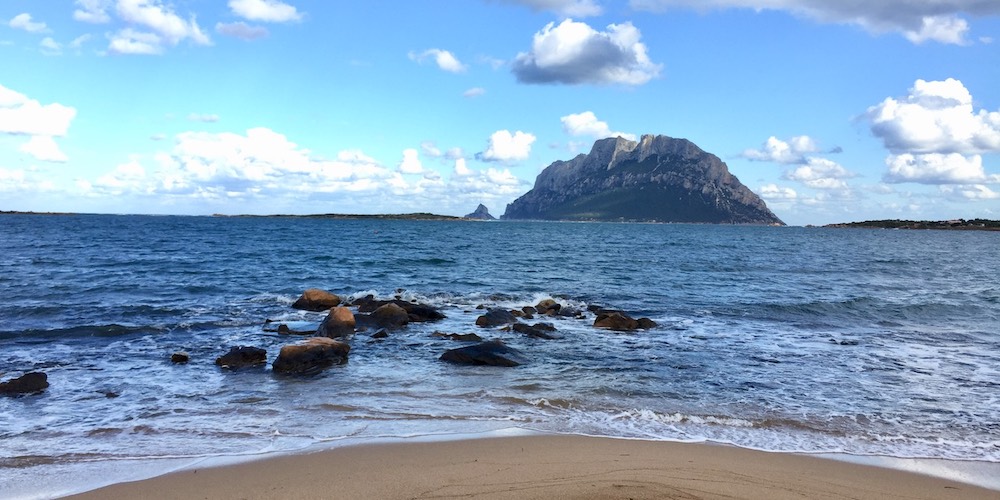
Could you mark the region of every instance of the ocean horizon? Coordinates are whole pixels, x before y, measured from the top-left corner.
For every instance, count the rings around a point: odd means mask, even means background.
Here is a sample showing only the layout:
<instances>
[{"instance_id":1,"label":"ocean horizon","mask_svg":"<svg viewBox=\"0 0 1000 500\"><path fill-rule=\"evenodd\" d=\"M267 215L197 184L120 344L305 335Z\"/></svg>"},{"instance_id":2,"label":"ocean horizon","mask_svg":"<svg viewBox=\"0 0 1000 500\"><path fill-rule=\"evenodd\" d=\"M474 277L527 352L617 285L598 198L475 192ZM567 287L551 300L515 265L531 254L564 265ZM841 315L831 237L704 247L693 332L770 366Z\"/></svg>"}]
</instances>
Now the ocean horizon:
<instances>
[{"instance_id":1,"label":"ocean horizon","mask_svg":"<svg viewBox=\"0 0 1000 500\"><path fill-rule=\"evenodd\" d=\"M47 498L207 461L216 463L348 443L540 432L723 444L768 451L844 456L882 465L944 463L956 466L955 478L1000 489L994 479L1000 467L1000 247L995 233L682 224L356 220L313 218L10 214L0 226L0 326L0 382L31 371L45 371L51 386L39 395L0 398L0 489L17 498ZM411 324L377 339L372 328L351 335L349 361L312 376L289 377L273 373L271 365L281 347L304 337L278 333L276 324L301 332L314 332L326 313L297 310L290 306L308 288L326 289L350 301L370 296L429 304L447 316L441 321ZM433 334L476 334L521 350L528 362L512 368L452 365L437 359L446 351L466 344ZM569 314L520 320L554 325L557 339L532 338L508 329L476 327L475 320L489 309L518 310L553 298ZM603 307L654 320L656 327L630 333L594 328L594 309ZM214 360L236 346L260 347L268 353L265 367L221 370ZM171 363L171 353L188 352L188 364Z\"/></svg>"}]
</instances>

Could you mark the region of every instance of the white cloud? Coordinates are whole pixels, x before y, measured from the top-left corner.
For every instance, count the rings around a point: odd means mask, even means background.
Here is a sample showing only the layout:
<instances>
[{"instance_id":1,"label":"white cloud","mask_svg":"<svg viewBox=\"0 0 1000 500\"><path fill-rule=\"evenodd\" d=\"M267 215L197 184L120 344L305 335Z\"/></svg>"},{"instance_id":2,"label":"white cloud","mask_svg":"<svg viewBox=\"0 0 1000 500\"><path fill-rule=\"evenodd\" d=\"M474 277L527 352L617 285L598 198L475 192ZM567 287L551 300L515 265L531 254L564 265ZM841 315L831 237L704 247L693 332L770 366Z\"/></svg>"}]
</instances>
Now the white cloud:
<instances>
[{"instance_id":1,"label":"white cloud","mask_svg":"<svg viewBox=\"0 0 1000 500\"><path fill-rule=\"evenodd\" d=\"M207 123L217 123L220 119L219 115L215 114L206 114L192 113L187 116L187 120L191 121Z\"/></svg>"},{"instance_id":2,"label":"white cloud","mask_svg":"<svg viewBox=\"0 0 1000 500\"><path fill-rule=\"evenodd\" d=\"M962 201L971 200L987 200L1000 199L1000 193L995 192L985 185L977 184L972 185L943 185L939 187L940 191L944 194Z\"/></svg>"},{"instance_id":3,"label":"white cloud","mask_svg":"<svg viewBox=\"0 0 1000 500\"><path fill-rule=\"evenodd\" d=\"M486 90L481 87L473 87L463 92L463 97L470 98L478 97L486 94Z\"/></svg>"},{"instance_id":4,"label":"white cloud","mask_svg":"<svg viewBox=\"0 0 1000 500\"><path fill-rule=\"evenodd\" d=\"M79 8L73 11L73 18L78 21L96 24L102 24L110 22L110 17L106 11L110 6L111 0L76 0L75 3Z\"/></svg>"},{"instance_id":5,"label":"white cloud","mask_svg":"<svg viewBox=\"0 0 1000 500\"><path fill-rule=\"evenodd\" d=\"M16 135L65 136L72 121L76 114L76 109L57 103L43 105L38 101L0 85L0 133Z\"/></svg>"},{"instance_id":6,"label":"white cloud","mask_svg":"<svg viewBox=\"0 0 1000 500\"><path fill-rule=\"evenodd\" d=\"M568 19L557 25L550 23L534 35L531 51L517 54L512 70L519 82L533 84L555 83L572 84L608 84L641 85L658 76L661 66L652 62L647 55L645 45L640 42L641 32L630 23L612 24L607 27L607 31L598 32L586 24Z\"/></svg>"},{"instance_id":7,"label":"white cloud","mask_svg":"<svg viewBox=\"0 0 1000 500\"><path fill-rule=\"evenodd\" d=\"M407 56L412 60L421 63L428 59L432 59L439 68L445 71L456 73L460 73L466 71L467 67L460 62L451 52L435 48L431 48L419 53L411 52Z\"/></svg>"},{"instance_id":8,"label":"white cloud","mask_svg":"<svg viewBox=\"0 0 1000 500\"><path fill-rule=\"evenodd\" d=\"M860 26L872 33L896 32L901 34L914 43L929 41L954 44L967 44L968 23L960 15L983 17L1000 14L1000 2L981 0L883 0L874 2L862 0L630 0L630 5L637 10L662 11L676 7L701 10L712 9L740 8L784 11L826 23L850 24Z\"/></svg>"},{"instance_id":9,"label":"white cloud","mask_svg":"<svg viewBox=\"0 0 1000 500\"><path fill-rule=\"evenodd\" d=\"M571 136L586 136L598 139L613 137L622 137L632 141L636 140L636 136L633 134L611 131L607 122L598 120L595 114L589 110L581 113L564 116L560 118L564 131Z\"/></svg>"},{"instance_id":10,"label":"white cloud","mask_svg":"<svg viewBox=\"0 0 1000 500\"><path fill-rule=\"evenodd\" d=\"M786 187L781 187L772 183L760 187L758 194L764 199L768 201L780 202L785 201L793 201L798 198L798 194L794 189Z\"/></svg>"},{"instance_id":11,"label":"white cloud","mask_svg":"<svg viewBox=\"0 0 1000 500\"><path fill-rule=\"evenodd\" d=\"M957 153L907 154L891 155L885 160L889 171L884 175L884 181L891 183L913 182L927 184L971 184L1000 182L1000 176L994 175L987 175L984 170L981 155L974 155L968 156Z\"/></svg>"},{"instance_id":12,"label":"white cloud","mask_svg":"<svg viewBox=\"0 0 1000 500\"><path fill-rule=\"evenodd\" d=\"M818 148L814 140L808 136L803 135L793 137L786 142L773 136L769 137L760 149L746 149L741 156L752 161L762 161L786 164L801 164L807 162L806 155L817 152Z\"/></svg>"},{"instance_id":13,"label":"white cloud","mask_svg":"<svg viewBox=\"0 0 1000 500\"><path fill-rule=\"evenodd\" d=\"M52 136L37 135L32 137L18 149L23 152L27 153L39 161L43 161L60 163L68 161L68 158L59 148Z\"/></svg>"},{"instance_id":14,"label":"white cloud","mask_svg":"<svg viewBox=\"0 0 1000 500\"><path fill-rule=\"evenodd\" d=\"M811 157L805 163L785 173L783 178L800 182L807 186L815 189L844 190L848 188L847 184L844 179L851 178L856 175L837 163L827 159Z\"/></svg>"},{"instance_id":15,"label":"white cloud","mask_svg":"<svg viewBox=\"0 0 1000 500\"><path fill-rule=\"evenodd\" d=\"M418 150L410 148L403 151L403 158L398 165L398 172L405 174L420 174L424 172L424 168L419 158Z\"/></svg>"},{"instance_id":16,"label":"white cloud","mask_svg":"<svg viewBox=\"0 0 1000 500\"><path fill-rule=\"evenodd\" d=\"M127 28L112 37L112 46L108 48L113 52L127 54L153 54L161 52L163 44L176 45L182 40L189 39L199 45L211 45L211 39L201 30L193 16L187 22L158 0L117 0L116 12L121 19L129 23L150 29L154 33L143 33Z\"/></svg>"},{"instance_id":17,"label":"white cloud","mask_svg":"<svg viewBox=\"0 0 1000 500\"><path fill-rule=\"evenodd\" d=\"M33 172L21 169L15 170L11 170L0 168L0 192L9 192L26 194L32 196L36 196L41 193L53 191L55 188L54 184L49 180L41 178Z\"/></svg>"},{"instance_id":18,"label":"white cloud","mask_svg":"<svg viewBox=\"0 0 1000 500\"><path fill-rule=\"evenodd\" d=\"M39 45L41 50L43 54L48 55L62 55L62 46L51 37L46 37L41 40Z\"/></svg>"},{"instance_id":19,"label":"white cloud","mask_svg":"<svg viewBox=\"0 0 1000 500\"><path fill-rule=\"evenodd\" d=\"M147 177L145 169L135 157L127 163L117 166L115 170L96 179L88 188L99 194L108 195L118 195L146 191L151 191L151 185Z\"/></svg>"},{"instance_id":20,"label":"white cloud","mask_svg":"<svg viewBox=\"0 0 1000 500\"><path fill-rule=\"evenodd\" d=\"M79 36L72 40L69 45L70 48L78 50L88 41L93 37L89 34L85 34L80 36Z\"/></svg>"},{"instance_id":21,"label":"white cloud","mask_svg":"<svg viewBox=\"0 0 1000 500\"><path fill-rule=\"evenodd\" d=\"M454 166L454 175L462 177L472 175L473 172L467 167L466 160L463 158L456 158Z\"/></svg>"},{"instance_id":22,"label":"white cloud","mask_svg":"<svg viewBox=\"0 0 1000 500\"><path fill-rule=\"evenodd\" d=\"M532 144L535 142L536 138L533 134L517 131L513 133L507 130L499 130L492 134L489 140L489 145L485 151L476 156L483 161L515 161L524 160L528 158L530 154Z\"/></svg>"},{"instance_id":23,"label":"white cloud","mask_svg":"<svg viewBox=\"0 0 1000 500\"><path fill-rule=\"evenodd\" d=\"M242 39L248 41L250 41L266 37L270 34L266 27L258 26L251 26L241 21L233 23L217 23L215 27L215 31L223 35Z\"/></svg>"},{"instance_id":24,"label":"white cloud","mask_svg":"<svg viewBox=\"0 0 1000 500\"><path fill-rule=\"evenodd\" d=\"M505 3L520 4L528 7L535 11L549 11L565 17L580 17L597 16L602 14L603 10L599 4L593 0L500 0Z\"/></svg>"},{"instance_id":25,"label":"white cloud","mask_svg":"<svg viewBox=\"0 0 1000 500\"><path fill-rule=\"evenodd\" d=\"M881 103L868 109L867 114L873 134L881 139L887 148L895 153L961 153L965 154L1000 151L1000 111L974 110L972 95L959 80L949 78L944 81L931 81L917 80L907 96L899 99L887 98Z\"/></svg>"},{"instance_id":26,"label":"white cloud","mask_svg":"<svg viewBox=\"0 0 1000 500\"><path fill-rule=\"evenodd\" d=\"M278 0L229 0L228 4L233 13L248 20L264 22L273 22L280 23L301 20L302 16L294 6L288 4Z\"/></svg>"},{"instance_id":27,"label":"white cloud","mask_svg":"<svg viewBox=\"0 0 1000 500\"><path fill-rule=\"evenodd\" d=\"M30 13L21 13L12 18L8 23L9 27L22 30L33 33L46 33L50 32L45 22L34 22Z\"/></svg>"}]
</instances>

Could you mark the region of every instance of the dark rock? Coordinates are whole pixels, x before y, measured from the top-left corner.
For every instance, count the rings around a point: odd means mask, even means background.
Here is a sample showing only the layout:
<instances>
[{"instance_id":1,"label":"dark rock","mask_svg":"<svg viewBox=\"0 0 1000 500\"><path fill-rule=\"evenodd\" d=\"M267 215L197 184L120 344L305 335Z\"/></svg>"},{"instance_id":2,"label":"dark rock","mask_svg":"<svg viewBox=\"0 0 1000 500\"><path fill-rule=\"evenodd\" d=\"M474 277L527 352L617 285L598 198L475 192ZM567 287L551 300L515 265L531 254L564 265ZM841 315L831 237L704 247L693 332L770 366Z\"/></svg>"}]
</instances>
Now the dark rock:
<instances>
[{"instance_id":1,"label":"dark rock","mask_svg":"<svg viewBox=\"0 0 1000 500\"><path fill-rule=\"evenodd\" d=\"M272 366L274 372L284 374L312 374L334 365L346 363L350 349L348 344L325 337L314 337L298 343L283 346L280 351Z\"/></svg>"},{"instance_id":2,"label":"dark rock","mask_svg":"<svg viewBox=\"0 0 1000 500\"><path fill-rule=\"evenodd\" d=\"M532 189L507 206L503 219L642 221L783 225L760 198L729 172L727 165L716 156L704 151L690 141L662 136L644 135L638 143L620 137L597 140L589 154L582 154L569 161L556 161L539 174Z\"/></svg>"},{"instance_id":3,"label":"dark rock","mask_svg":"<svg viewBox=\"0 0 1000 500\"><path fill-rule=\"evenodd\" d=\"M648 318L640 318L636 321L638 321L638 328L641 329L646 330L654 328L659 325L652 320Z\"/></svg>"},{"instance_id":4,"label":"dark rock","mask_svg":"<svg viewBox=\"0 0 1000 500\"><path fill-rule=\"evenodd\" d=\"M373 296L369 295L353 301L352 305L357 306L360 313L371 313L383 306L389 304L393 304L403 309L409 317L409 322L428 322L437 321L447 317L437 309L430 305L404 301L399 299L389 300L376 300Z\"/></svg>"},{"instance_id":5,"label":"dark rock","mask_svg":"<svg viewBox=\"0 0 1000 500\"><path fill-rule=\"evenodd\" d=\"M189 362L190 358L189 354L183 351L179 351L172 354L170 359L172 363L180 364L184 364Z\"/></svg>"},{"instance_id":6,"label":"dark rock","mask_svg":"<svg viewBox=\"0 0 1000 500\"><path fill-rule=\"evenodd\" d=\"M5 396L19 396L40 393L49 387L46 374L42 372L29 372L19 377L0 383L0 395Z\"/></svg>"},{"instance_id":7,"label":"dark rock","mask_svg":"<svg viewBox=\"0 0 1000 500\"><path fill-rule=\"evenodd\" d=\"M621 311L607 310L602 310L597 313L594 326L600 328L609 329L615 331L634 331L640 329L647 329L655 327L657 324L648 318L642 318L638 321Z\"/></svg>"},{"instance_id":8,"label":"dark rock","mask_svg":"<svg viewBox=\"0 0 1000 500\"><path fill-rule=\"evenodd\" d=\"M527 363L526 357L519 351L509 347L498 341L489 341L470 346L449 350L440 356L440 360L458 364L512 367Z\"/></svg>"},{"instance_id":9,"label":"dark rock","mask_svg":"<svg viewBox=\"0 0 1000 500\"><path fill-rule=\"evenodd\" d=\"M487 208L483 204L479 204L475 211L471 213L464 216L465 219L484 220L496 220L489 212Z\"/></svg>"},{"instance_id":10,"label":"dark rock","mask_svg":"<svg viewBox=\"0 0 1000 500\"><path fill-rule=\"evenodd\" d=\"M347 307L336 307L331 309L319 326L315 333L316 336L334 338L345 337L354 333L356 325L356 320L354 315Z\"/></svg>"},{"instance_id":11,"label":"dark rock","mask_svg":"<svg viewBox=\"0 0 1000 500\"><path fill-rule=\"evenodd\" d=\"M550 298L541 300L534 308L539 315L555 315L563 307L553 299Z\"/></svg>"},{"instance_id":12,"label":"dark rock","mask_svg":"<svg viewBox=\"0 0 1000 500\"><path fill-rule=\"evenodd\" d=\"M486 314L478 317L476 321L476 325L482 327L493 327L505 325L517 322L517 318L510 311L502 309L490 309Z\"/></svg>"},{"instance_id":13,"label":"dark rock","mask_svg":"<svg viewBox=\"0 0 1000 500\"><path fill-rule=\"evenodd\" d=\"M237 369L251 367L257 367L266 364L266 351L260 348L245 346L239 346L237 347L232 347L229 352L224 355L217 358L215 364L223 368L230 369Z\"/></svg>"},{"instance_id":14,"label":"dark rock","mask_svg":"<svg viewBox=\"0 0 1000 500\"><path fill-rule=\"evenodd\" d=\"M339 305L341 301L340 297L324 290L316 289L307 289L292 305L293 308L317 312L324 311Z\"/></svg>"},{"instance_id":15,"label":"dark rock","mask_svg":"<svg viewBox=\"0 0 1000 500\"><path fill-rule=\"evenodd\" d=\"M524 334L530 337L545 339L557 339L561 337L552 333L556 331L556 329L553 325L546 323L537 323L533 325L529 325L522 323L517 323L512 326L513 331Z\"/></svg>"},{"instance_id":16,"label":"dark rock","mask_svg":"<svg viewBox=\"0 0 1000 500\"><path fill-rule=\"evenodd\" d=\"M395 303L389 303L381 306L371 313L370 318L375 325L381 328L396 329L404 327L409 321L409 316L405 309Z\"/></svg>"},{"instance_id":17,"label":"dark rock","mask_svg":"<svg viewBox=\"0 0 1000 500\"><path fill-rule=\"evenodd\" d=\"M385 329L381 329L375 333L370 337L373 339L384 339L389 337L388 333Z\"/></svg>"},{"instance_id":18,"label":"dark rock","mask_svg":"<svg viewBox=\"0 0 1000 500\"><path fill-rule=\"evenodd\" d=\"M538 313L537 309L535 307L529 306L524 306L521 310L525 315L525 317L529 318Z\"/></svg>"},{"instance_id":19,"label":"dark rock","mask_svg":"<svg viewBox=\"0 0 1000 500\"><path fill-rule=\"evenodd\" d=\"M440 332L435 332L430 336L440 338L445 338L456 341L475 342L481 342L482 338L478 335L474 333L463 334L453 333L448 334Z\"/></svg>"}]
</instances>

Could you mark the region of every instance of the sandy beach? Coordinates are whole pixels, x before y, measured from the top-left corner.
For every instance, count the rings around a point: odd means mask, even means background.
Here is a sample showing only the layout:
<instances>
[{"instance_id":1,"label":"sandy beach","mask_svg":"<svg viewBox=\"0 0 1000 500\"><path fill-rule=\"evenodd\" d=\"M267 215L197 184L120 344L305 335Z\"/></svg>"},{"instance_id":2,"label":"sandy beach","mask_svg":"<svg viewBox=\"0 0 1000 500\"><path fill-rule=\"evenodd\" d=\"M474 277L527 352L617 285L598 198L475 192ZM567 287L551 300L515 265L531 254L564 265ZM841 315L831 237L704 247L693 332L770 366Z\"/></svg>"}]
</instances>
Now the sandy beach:
<instances>
[{"instance_id":1,"label":"sandy beach","mask_svg":"<svg viewBox=\"0 0 1000 500\"><path fill-rule=\"evenodd\" d=\"M422 499L435 498L517 499L532 498L563 499L734 499L850 498L855 499L999 499L1000 492L922 475L807 456L761 452L726 446L546 435L431 442L411 442L344 447L309 454L285 456L228 466L186 470L142 481L112 485L69 498L84 499L303 499L336 498Z\"/></svg>"}]
</instances>

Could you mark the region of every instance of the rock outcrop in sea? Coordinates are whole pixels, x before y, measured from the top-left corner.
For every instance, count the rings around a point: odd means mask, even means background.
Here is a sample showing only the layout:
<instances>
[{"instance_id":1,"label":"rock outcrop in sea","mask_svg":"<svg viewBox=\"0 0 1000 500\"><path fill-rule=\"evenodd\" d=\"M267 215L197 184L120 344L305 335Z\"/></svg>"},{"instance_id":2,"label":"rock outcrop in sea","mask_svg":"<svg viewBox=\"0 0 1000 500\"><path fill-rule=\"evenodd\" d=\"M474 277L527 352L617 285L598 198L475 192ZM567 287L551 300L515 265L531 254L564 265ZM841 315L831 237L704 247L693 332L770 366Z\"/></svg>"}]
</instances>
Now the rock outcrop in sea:
<instances>
[{"instance_id":1,"label":"rock outcrop in sea","mask_svg":"<svg viewBox=\"0 0 1000 500\"><path fill-rule=\"evenodd\" d=\"M495 220L495 217L490 214L486 206L482 204L479 204L475 211L471 213L464 216L463 218L467 219L480 220Z\"/></svg>"},{"instance_id":2,"label":"rock outcrop in sea","mask_svg":"<svg viewBox=\"0 0 1000 500\"><path fill-rule=\"evenodd\" d=\"M554 162L539 174L532 189L507 206L503 219L624 221L638 221L785 225L770 210L763 201L728 171L728 166L716 156L703 150L688 140L662 136L644 135L637 143L620 137L597 140L589 154L581 154L571 160Z\"/></svg>"}]
</instances>

